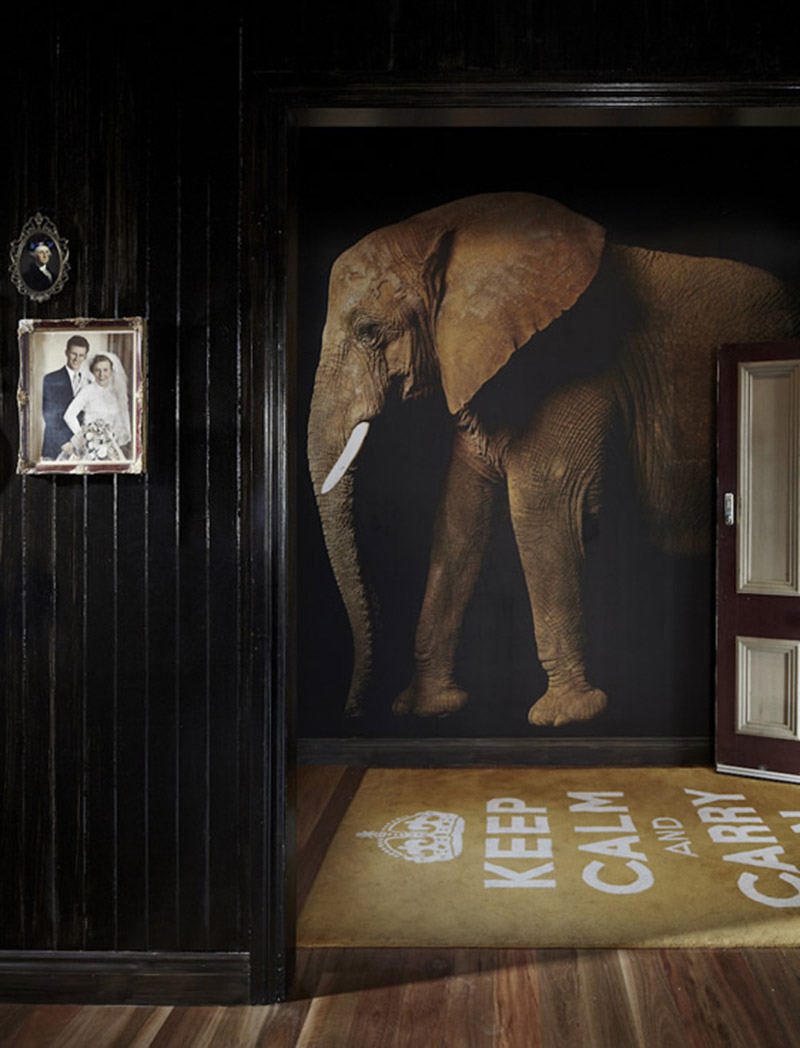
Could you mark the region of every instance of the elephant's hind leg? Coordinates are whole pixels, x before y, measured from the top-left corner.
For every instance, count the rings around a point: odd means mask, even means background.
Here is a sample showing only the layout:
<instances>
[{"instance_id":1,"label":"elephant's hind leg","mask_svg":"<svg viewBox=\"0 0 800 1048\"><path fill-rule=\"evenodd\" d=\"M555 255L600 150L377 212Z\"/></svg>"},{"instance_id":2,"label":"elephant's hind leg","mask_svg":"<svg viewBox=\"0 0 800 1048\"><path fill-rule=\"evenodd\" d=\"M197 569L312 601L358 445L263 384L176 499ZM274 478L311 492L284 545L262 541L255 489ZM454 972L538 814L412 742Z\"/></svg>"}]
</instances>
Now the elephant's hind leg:
<instances>
[{"instance_id":1,"label":"elephant's hind leg","mask_svg":"<svg viewBox=\"0 0 800 1048\"><path fill-rule=\"evenodd\" d=\"M581 591L581 569L584 557L583 536L584 516L598 513L604 450L614 404L612 392L604 380L577 383L551 396L543 405L529 431L518 441L509 457L508 480L512 521L530 598L539 657L549 681L548 691L532 706L527 717L531 724L558 726L595 717L608 705L605 693L587 682L583 648L583 613Z\"/></svg>"}]
</instances>

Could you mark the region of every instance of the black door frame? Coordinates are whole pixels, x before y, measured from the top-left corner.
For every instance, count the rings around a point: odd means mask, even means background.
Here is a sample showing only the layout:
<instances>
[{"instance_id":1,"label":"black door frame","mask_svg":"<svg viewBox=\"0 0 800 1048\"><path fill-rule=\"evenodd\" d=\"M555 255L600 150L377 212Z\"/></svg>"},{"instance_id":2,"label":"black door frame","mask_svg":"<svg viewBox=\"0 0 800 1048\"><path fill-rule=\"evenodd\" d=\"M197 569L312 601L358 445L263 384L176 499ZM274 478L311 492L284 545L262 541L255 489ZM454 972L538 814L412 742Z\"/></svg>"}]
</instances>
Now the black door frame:
<instances>
[{"instance_id":1,"label":"black door frame","mask_svg":"<svg viewBox=\"0 0 800 1048\"><path fill-rule=\"evenodd\" d=\"M298 452L293 443L292 271L293 243L289 162L294 114L300 110L326 107L394 110L577 107L612 110L664 107L702 107L729 114L736 107L787 107L799 104L794 82L730 83L564 83L438 79L425 82L390 76L371 81L328 77L312 80L266 71L253 71L244 82L240 193L241 236L244 297L241 303L246 392L242 410L251 427L246 495L249 499L251 599L244 643L250 701L250 820L251 1002L285 1000L292 977L295 921L294 882L294 808L295 712L293 596L294 471Z\"/></svg>"}]
</instances>

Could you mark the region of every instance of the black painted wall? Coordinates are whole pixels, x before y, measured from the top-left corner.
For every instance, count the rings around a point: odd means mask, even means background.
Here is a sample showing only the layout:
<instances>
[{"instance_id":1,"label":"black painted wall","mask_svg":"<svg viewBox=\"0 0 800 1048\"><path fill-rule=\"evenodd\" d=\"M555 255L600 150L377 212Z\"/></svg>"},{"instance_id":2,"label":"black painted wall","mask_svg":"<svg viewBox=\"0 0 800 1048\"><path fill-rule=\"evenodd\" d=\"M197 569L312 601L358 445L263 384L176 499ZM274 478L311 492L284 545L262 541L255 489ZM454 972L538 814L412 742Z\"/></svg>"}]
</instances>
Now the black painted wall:
<instances>
[{"instance_id":1,"label":"black painted wall","mask_svg":"<svg viewBox=\"0 0 800 1048\"><path fill-rule=\"evenodd\" d=\"M88 18L64 4L4 18L0 236L9 244L37 209L50 216L69 243L72 274L64 291L51 302L33 306L0 278L0 582L3 786L0 876L0 950L230 950L251 954L254 997L275 993L281 977L279 890L283 856L275 841L282 817L281 710L273 687L280 660L271 644L277 552L271 497L275 416L267 411L276 354L264 332L263 296L252 280L270 281L269 260L249 268L269 216L249 174L284 164L243 138L241 114L253 102L254 74L274 70L295 79L339 83L356 78L584 78L789 78L799 64L779 6L739 15L723 4L623 1L612 5L500 2L357 2L331 6L300 2L177 14L127 5ZM149 469L144 477L51 478L17 476L16 325L21 317L145 315L148 319Z\"/></svg>"},{"instance_id":2,"label":"black painted wall","mask_svg":"<svg viewBox=\"0 0 800 1048\"><path fill-rule=\"evenodd\" d=\"M2 280L2 474L0 495L3 709L3 861L0 865L0 947L4 949L238 951L249 949L249 785L250 700L259 688L258 651L242 644L251 631L250 599L258 592L250 561L252 457L240 297L239 25L230 18L213 30L124 20L92 22L57 15L36 25L35 46L22 45L7 68L10 88L4 113L3 238L15 240L25 219L40 209L54 221L70 249L71 276L61 294L39 305L20 296L8 278ZM17 477L17 321L23 317L110 317L133 315L147 317L148 472L142 477ZM189 54L208 55L213 48L215 64L188 62Z\"/></svg>"}]
</instances>

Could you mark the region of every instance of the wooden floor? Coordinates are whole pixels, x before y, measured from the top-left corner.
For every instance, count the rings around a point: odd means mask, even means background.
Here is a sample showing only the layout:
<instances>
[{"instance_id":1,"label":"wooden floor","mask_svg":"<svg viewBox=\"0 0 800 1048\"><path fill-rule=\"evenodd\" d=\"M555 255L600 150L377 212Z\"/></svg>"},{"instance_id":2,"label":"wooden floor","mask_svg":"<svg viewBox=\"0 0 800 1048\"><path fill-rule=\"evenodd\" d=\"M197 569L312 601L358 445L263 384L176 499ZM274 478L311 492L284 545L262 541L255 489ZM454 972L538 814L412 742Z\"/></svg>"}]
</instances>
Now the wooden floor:
<instances>
[{"instance_id":1,"label":"wooden floor","mask_svg":"<svg viewBox=\"0 0 800 1048\"><path fill-rule=\"evenodd\" d=\"M21 1048L143 1048L147 1046L245 1048L252 1046L319 1048L440 1048L481 1046L614 1048L687 1046L800 1047L800 949L668 950L397 950L327 949L299 951L296 985L290 1003L267 1007L231 1008L109 1007L0 1005L0 1045ZM333 832L360 780L361 770L305 766L298 773L298 897L302 904Z\"/></svg>"}]
</instances>

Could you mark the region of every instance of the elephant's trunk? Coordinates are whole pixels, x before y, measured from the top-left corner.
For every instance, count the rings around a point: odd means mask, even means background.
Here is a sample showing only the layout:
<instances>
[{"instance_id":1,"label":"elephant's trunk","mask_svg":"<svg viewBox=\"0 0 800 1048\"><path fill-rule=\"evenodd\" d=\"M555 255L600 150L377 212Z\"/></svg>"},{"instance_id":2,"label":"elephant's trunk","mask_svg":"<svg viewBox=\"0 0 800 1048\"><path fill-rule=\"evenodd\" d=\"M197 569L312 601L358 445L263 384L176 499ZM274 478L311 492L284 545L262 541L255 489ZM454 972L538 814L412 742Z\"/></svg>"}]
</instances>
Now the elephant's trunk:
<instances>
[{"instance_id":1,"label":"elephant's trunk","mask_svg":"<svg viewBox=\"0 0 800 1048\"><path fill-rule=\"evenodd\" d=\"M372 674L374 624L377 612L375 600L365 583L356 539L353 502L354 476L350 465L355 455L345 456L342 451L350 442L350 452L357 438L349 442L348 426L343 420L341 411L330 407L330 387L322 375L318 375L311 407L308 430L308 453L311 476L330 562L349 618L354 646L354 660L351 684L345 711L353 716L362 712L362 702Z\"/></svg>"}]
</instances>

